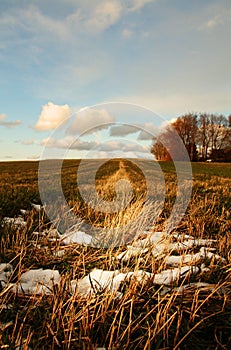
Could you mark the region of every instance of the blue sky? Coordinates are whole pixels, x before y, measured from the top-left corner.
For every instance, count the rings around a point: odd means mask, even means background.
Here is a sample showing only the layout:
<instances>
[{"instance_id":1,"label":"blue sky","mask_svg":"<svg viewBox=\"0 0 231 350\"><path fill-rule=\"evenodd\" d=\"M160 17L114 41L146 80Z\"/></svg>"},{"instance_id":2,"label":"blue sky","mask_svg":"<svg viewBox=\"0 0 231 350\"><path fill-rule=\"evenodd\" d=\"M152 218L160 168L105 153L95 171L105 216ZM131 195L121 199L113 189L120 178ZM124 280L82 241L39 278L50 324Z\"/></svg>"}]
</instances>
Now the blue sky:
<instances>
[{"instance_id":1,"label":"blue sky","mask_svg":"<svg viewBox=\"0 0 231 350\"><path fill-rule=\"evenodd\" d=\"M231 0L123 0L47 0L1 0L0 6L0 160L40 158L45 142L60 122L69 117L80 108L110 101L126 102L143 106L152 110L167 120L188 112L209 112L231 114L231 47L230 43L231 31ZM77 117L77 122L88 128L94 126L94 118L99 122L114 122L113 116L108 116L105 108L97 109L102 114L91 118L86 112L81 118ZM103 138L110 136L110 132L102 131L100 137L97 133L88 134L85 141L89 143L97 138L99 144ZM132 124L134 121L132 115L125 121ZM151 121L141 120L146 126ZM65 129L60 137L66 137Z\"/></svg>"}]
</instances>

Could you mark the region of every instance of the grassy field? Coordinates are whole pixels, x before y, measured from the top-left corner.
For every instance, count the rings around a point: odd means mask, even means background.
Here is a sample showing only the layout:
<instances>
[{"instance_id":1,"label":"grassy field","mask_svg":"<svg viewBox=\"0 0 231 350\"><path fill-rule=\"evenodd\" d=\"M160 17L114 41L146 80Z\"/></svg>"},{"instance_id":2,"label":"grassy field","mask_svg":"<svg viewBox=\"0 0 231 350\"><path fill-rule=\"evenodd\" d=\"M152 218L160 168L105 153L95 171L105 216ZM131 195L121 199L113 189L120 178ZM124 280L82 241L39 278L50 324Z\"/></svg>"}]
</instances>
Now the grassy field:
<instances>
[{"instance_id":1,"label":"grassy field","mask_svg":"<svg viewBox=\"0 0 231 350\"><path fill-rule=\"evenodd\" d=\"M117 298L104 288L97 288L94 294L87 297L70 291L70 280L82 278L95 268L113 271L117 269L123 272L142 270L155 274L166 268L164 257L157 260L149 249L143 257L134 257L124 262L115 259L116 254L123 252L126 247L99 249L75 244L65 247L62 257L55 254L59 248L58 243L47 240L52 226L45 212L38 212L32 208L31 203L41 204L38 188L38 162L1 162L0 170L0 263L12 263L14 272L9 282L16 283L21 274L31 268L57 269L62 276L59 285L55 286L49 295L31 295L14 293L8 285L0 287L0 349L96 349L102 347L109 349L228 349L231 345L231 254L230 211L231 163L192 163L193 187L191 200L183 219L174 230L184 236L189 235L199 239L214 239L215 252L224 259L217 262L213 259L205 262L208 268L190 279L191 283L203 281L212 284L213 288L199 290L193 287L182 293L175 288L185 282L180 279L172 284L168 293L161 293L163 287L153 284L151 279L144 284L134 279L125 282L120 289L123 297ZM144 176L132 161L115 160L107 162L99 168L96 178L96 187L99 194L106 200L113 200L115 196L114 183L125 176L132 184L134 192L131 203L119 214L108 214L96 212L85 204L76 186L76 181L79 161L67 160L62 165L62 187L68 204L81 219L97 228L117 227L134 219L142 209L147 188ZM166 197L163 211L155 224L158 231L162 231L166 220L169 216L176 197L176 176L173 163L164 162L159 164L163 171L166 184ZM20 209L25 209L24 219L27 223L26 227L3 225L3 217L16 217L21 214ZM88 186L88 173L97 161L91 161L86 169L86 186ZM142 236L143 224L142 219L137 228L137 234ZM187 253L196 253L198 248L188 249ZM149 217L150 228L154 224ZM42 233L36 236L36 243L34 232ZM55 173L55 163L51 170ZM47 231L47 236L41 234Z\"/></svg>"}]
</instances>

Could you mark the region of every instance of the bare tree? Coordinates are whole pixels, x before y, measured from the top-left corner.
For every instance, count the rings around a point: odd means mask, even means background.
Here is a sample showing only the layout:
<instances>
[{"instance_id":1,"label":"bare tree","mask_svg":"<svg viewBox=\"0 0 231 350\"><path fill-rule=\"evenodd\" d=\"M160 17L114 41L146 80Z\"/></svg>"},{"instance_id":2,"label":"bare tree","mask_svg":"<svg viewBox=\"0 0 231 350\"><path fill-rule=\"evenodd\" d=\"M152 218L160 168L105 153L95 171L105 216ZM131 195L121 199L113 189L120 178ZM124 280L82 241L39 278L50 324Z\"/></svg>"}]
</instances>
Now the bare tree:
<instances>
[{"instance_id":1,"label":"bare tree","mask_svg":"<svg viewBox=\"0 0 231 350\"><path fill-rule=\"evenodd\" d=\"M184 157L183 152L180 151L181 147L176 136L176 131L188 152L189 157L191 161L196 161L198 154L200 160L206 161L208 158L215 154L217 159L220 150L220 154L224 154L223 159L227 153L227 158L231 147L231 114L227 119L224 115L208 114L206 113L200 114L198 119L196 114L190 113L179 117L164 130L159 136L155 138L152 146L151 151L155 156L157 160L168 160L172 159L177 160L183 160Z\"/></svg>"},{"instance_id":2,"label":"bare tree","mask_svg":"<svg viewBox=\"0 0 231 350\"><path fill-rule=\"evenodd\" d=\"M222 115L216 116L218 115L211 114L209 117L209 126L210 144L211 152L215 149L219 149L224 148L227 142L228 132L228 120Z\"/></svg>"},{"instance_id":3,"label":"bare tree","mask_svg":"<svg viewBox=\"0 0 231 350\"><path fill-rule=\"evenodd\" d=\"M184 144L181 138L176 131L173 122L173 124L167 126L158 136L154 138L152 148L151 146L151 151L155 156L157 160L166 161L172 160L177 161L188 161L188 158L187 153L185 150Z\"/></svg>"},{"instance_id":4,"label":"bare tree","mask_svg":"<svg viewBox=\"0 0 231 350\"><path fill-rule=\"evenodd\" d=\"M156 138L151 148L151 153L155 156L156 160L161 161L167 161L171 160L171 157L168 151L165 146L164 146L160 140L161 139Z\"/></svg>"},{"instance_id":5,"label":"bare tree","mask_svg":"<svg viewBox=\"0 0 231 350\"><path fill-rule=\"evenodd\" d=\"M209 123L209 116L205 113L200 115L198 123L198 128L196 140L199 147L199 154L202 160L207 160L210 141Z\"/></svg>"},{"instance_id":6,"label":"bare tree","mask_svg":"<svg viewBox=\"0 0 231 350\"><path fill-rule=\"evenodd\" d=\"M229 115L228 118L229 128L231 128L231 115Z\"/></svg>"},{"instance_id":7,"label":"bare tree","mask_svg":"<svg viewBox=\"0 0 231 350\"><path fill-rule=\"evenodd\" d=\"M198 128L197 123L197 115L195 114L190 113L177 118L177 119L172 125L177 132L181 138L188 152L190 160L193 161L197 160L196 141L196 137Z\"/></svg>"}]
</instances>

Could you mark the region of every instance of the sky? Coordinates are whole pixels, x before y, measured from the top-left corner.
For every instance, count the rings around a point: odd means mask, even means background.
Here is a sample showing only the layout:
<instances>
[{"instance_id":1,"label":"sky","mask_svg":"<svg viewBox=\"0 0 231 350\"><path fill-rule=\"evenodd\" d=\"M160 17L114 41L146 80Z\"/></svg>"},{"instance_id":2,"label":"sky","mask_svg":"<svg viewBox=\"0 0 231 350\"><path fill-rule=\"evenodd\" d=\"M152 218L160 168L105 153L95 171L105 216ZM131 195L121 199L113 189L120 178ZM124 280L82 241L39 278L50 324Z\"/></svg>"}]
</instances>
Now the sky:
<instances>
[{"instance_id":1,"label":"sky","mask_svg":"<svg viewBox=\"0 0 231 350\"><path fill-rule=\"evenodd\" d=\"M231 104L231 4L230 0L69 0L0 0L0 160L40 159L51 151L57 154L62 150L72 156L81 157L90 150L94 156L113 155L113 150L124 150L129 156L147 153L151 138L160 126L176 117L189 112L210 112L229 115ZM152 131L148 141L148 131ZM131 130L132 126L140 130Z\"/></svg>"}]
</instances>

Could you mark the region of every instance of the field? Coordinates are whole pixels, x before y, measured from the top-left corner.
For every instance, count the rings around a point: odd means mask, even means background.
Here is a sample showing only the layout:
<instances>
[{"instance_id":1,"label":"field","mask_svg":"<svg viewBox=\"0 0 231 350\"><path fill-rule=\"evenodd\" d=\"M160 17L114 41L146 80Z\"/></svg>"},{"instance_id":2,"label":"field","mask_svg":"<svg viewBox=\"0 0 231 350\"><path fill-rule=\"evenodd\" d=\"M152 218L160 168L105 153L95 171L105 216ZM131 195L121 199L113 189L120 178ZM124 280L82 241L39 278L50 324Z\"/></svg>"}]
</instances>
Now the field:
<instances>
[{"instance_id":1,"label":"field","mask_svg":"<svg viewBox=\"0 0 231 350\"><path fill-rule=\"evenodd\" d=\"M96 188L99 195L106 201L112 201L116 195L114 185L117 181L125 177L132 183L133 195L129 204L119 213L102 213L91 208L84 202L76 185L76 181L79 161L66 160L62 167L62 189L68 204L72 212L97 231L107 229L114 235L124 227L123 232L125 239L131 238L132 248L110 245L95 247L70 242L64 246L60 236L54 235L54 227L43 208L35 209L31 203L41 204L38 186L38 162L0 162L0 263L11 264L13 270L9 278L0 282L0 349L158 349L229 349L231 345L231 253L230 213L231 163L192 163L193 177L193 185L190 203L183 218L170 234L160 236L160 241L155 241L156 247L149 245L141 248L140 242L148 237L149 233L164 232L165 223L173 207L177 190L175 169L173 164L169 162L160 163L166 186L166 197L163 209L156 220L151 215L153 207L147 205L144 214L142 210L148 189L143 174L133 162L120 159L107 162L100 167L96 175ZM22 275L29 270L38 268L57 270L60 275L59 281L49 286L49 293L26 293L18 284ZM123 282L116 288L112 288L113 282L103 283L101 278L93 278L95 268L110 272L117 271L123 275ZM184 276L180 273L168 283L158 283L157 276L161 281L163 271L186 268L187 272ZM77 283L90 273L88 280L91 293L81 293ZM89 174L97 162L92 160L84 170L84 186L88 188ZM47 191L52 197L52 183L55 179L55 161L50 170L54 177L48 178ZM6 217L19 218L27 224L21 225L11 221L6 222ZM58 228L62 234L66 223L57 220ZM171 265L168 261L180 258L178 265ZM57 197L54 204L58 213L59 197ZM138 222L135 220L142 213ZM161 246L161 252L156 253Z\"/></svg>"}]
</instances>

